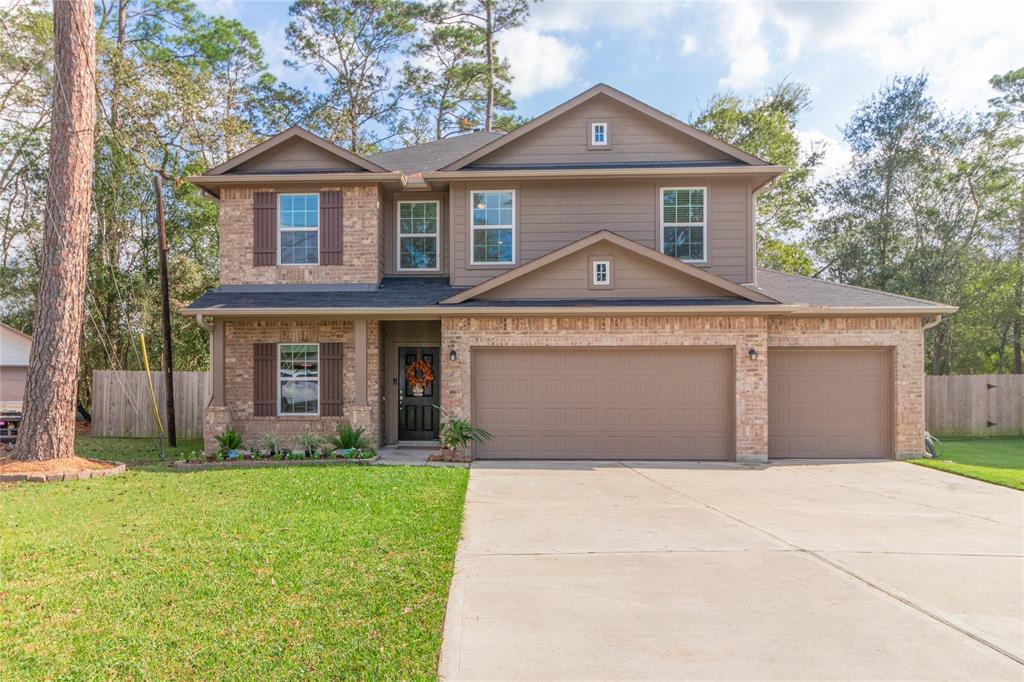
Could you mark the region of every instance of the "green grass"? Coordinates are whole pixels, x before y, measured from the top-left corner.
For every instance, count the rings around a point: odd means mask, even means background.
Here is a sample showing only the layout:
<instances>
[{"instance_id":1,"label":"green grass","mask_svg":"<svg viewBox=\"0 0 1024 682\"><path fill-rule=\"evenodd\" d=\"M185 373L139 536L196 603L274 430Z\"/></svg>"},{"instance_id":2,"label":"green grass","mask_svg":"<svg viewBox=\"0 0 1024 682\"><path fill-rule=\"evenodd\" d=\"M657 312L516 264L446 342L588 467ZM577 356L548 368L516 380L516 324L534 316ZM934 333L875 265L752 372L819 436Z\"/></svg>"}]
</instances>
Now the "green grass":
<instances>
[{"instance_id":1,"label":"green grass","mask_svg":"<svg viewBox=\"0 0 1024 682\"><path fill-rule=\"evenodd\" d=\"M0 679L293 679L304 678L418 679L435 677L446 600L460 528L467 475L465 469L345 466L186 473L132 470L120 477L52 484L13 484L0 488L0 651ZM79 446L85 455L139 461L127 444L91 438Z\"/></svg>"},{"instance_id":2,"label":"green grass","mask_svg":"<svg viewBox=\"0 0 1024 682\"><path fill-rule=\"evenodd\" d=\"M979 438L943 439L943 451L937 459L915 459L910 461L916 464L1024 491L1024 438L1009 437L984 439Z\"/></svg>"},{"instance_id":3,"label":"green grass","mask_svg":"<svg viewBox=\"0 0 1024 682\"><path fill-rule=\"evenodd\" d=\"M165 458L162 463L159 457L160 453L158 438L131 438L99 437L78 435L76 439L76 451L79 456L95 459L120 461L132 468L141 468L149 470L165 468L172 462L194 451L203 451L203 443L201 439L178 439L177 448L171 448L164 442Z\"/></svg>"}]
</instances>

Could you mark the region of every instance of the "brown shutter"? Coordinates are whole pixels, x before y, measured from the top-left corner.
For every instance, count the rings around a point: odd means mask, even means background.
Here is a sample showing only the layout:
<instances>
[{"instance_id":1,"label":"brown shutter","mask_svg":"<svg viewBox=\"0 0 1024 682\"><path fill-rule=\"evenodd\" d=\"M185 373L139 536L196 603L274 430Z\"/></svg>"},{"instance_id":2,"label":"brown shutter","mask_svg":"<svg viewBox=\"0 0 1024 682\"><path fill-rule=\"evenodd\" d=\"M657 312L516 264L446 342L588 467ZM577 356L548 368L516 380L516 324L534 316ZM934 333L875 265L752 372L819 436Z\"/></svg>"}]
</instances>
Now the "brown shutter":
<instances>
[{"instance_id":1,"label":"brown shutter","mask_svg":"<svg viewBox=\"0 0 1024 682\"><path fill-rule=\"evenodd\" d=\"M338 191L325 191L320 193L320 265L342 265L342 234L343 208L342 193Z\"/></svg>"},{"instance_id":2,"label":"brown shutter","mask_svg":"<svg viewBox=\"0 0 1024 682\"><path fill-rule=\"evenodd\" d=\"M344 374L342 354L342 343L338 342L320 343L320 380L321 398L320 415L342 417L343 378Z\"/></svg>"},{"instance_id":3,"label":"brown shutter","mask_svg":"<svg viewBox=\"0 0 1024 682\"><path fill-rule=\"evenodd\" d=\"M277 238L277 196L275 192L255 192L253 196L253 266L271 266L276 264Z\"/></svg>"},{"instance_id":4,"label":"brown shutter","mask_svg":"<svg viewBox=\"0 0 1024 682\"><path fill-rule=\"evenodd\" d=\"M254 362L253 375L254 397L254 416L276 416L276 374L277 354L276 343L255 343L253 352Z\"/></svg>"}]
</instances>

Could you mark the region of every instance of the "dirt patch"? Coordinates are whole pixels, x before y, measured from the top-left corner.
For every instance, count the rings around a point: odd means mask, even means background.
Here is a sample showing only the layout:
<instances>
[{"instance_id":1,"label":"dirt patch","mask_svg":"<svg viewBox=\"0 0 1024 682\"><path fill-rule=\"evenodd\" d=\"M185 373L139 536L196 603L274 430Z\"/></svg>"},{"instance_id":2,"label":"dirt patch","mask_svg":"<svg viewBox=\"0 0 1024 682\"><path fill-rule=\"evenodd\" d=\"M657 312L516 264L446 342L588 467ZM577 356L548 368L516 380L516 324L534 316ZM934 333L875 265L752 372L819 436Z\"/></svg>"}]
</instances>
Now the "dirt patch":
<instances>
[{"instance_id":1,"label":"dirt patch","mask_svg":"<svg viewBox=\"0 0 1024 682\"><path fill-rule=\"evenodd\" d=\"M104 470L115 468L115 463L92 460L75 456L70 458L39 461L21 461L8 458L0 459L0 474L15 474L22 473L27 474L61 472L74 472Z\"/></svg>"}]
</instances>

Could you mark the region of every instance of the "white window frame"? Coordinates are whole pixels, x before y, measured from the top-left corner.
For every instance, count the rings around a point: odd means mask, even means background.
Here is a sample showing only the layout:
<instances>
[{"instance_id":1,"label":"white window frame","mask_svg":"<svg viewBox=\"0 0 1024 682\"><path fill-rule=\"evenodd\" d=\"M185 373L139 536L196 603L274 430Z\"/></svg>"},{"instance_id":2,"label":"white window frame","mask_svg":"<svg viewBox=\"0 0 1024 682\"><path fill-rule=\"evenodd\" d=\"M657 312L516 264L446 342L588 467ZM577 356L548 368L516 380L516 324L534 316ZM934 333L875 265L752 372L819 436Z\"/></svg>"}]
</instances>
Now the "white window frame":
<instances>
[{"instance_id":1,"label":"white window frame","mask_svg":"<svg viewBox=\"0 0 1024 682\"><path fill-rule=\"evenodd\" d=\"M611 264L610 260L594 260L592 263L592 270L591 277L593 286L598 286L602 287L611 285ZM600 265L605 265L605 277L604 281L599 281L598 274Z\"/></svg>"},{"instance_id":2,"label":"white window frame","mask_svg":"<svg viewBox=\"0 0 1024 682\"><path fill-rule=\"evenodd\" d=\"M317 343L295 342L277 343L277 358L275 370L276 374L276 384L277 388L276 407L275 413L279 416L286 417L317 417L320 415L321 399L321 385L320 380L322 360L321 357L321 344ZM309 378L284 380L281 376L281 351L283 346L294 346L297 345L315 345L317 348L317 375L315 379L317 390L317 409L315 413L286 413L281 411L281 388L284 381L309 381Z\"/></svg>"},{"instance_id":3,"label":"white window frame","mask_svg":"<svg viewBox=\"0 0 1024 682\"><path fill-rule=\"evenodd\" d=\"M410 199L396 201L395 221L396 239L396 272L440 272L441 259L440 226L441 217L439 200L421 200ZM406 204L418 204L421 203L433 203L435 207L435 231L434 235L424 234L402 234L401 229L401 205ZM420 238L431 237L435 240L436 266L432 268L405 268L401 267L402 243L402 238Z\"/></svg>"},{"instance_id":4,"label":"white window frame","mask_svg":"<svg viewBox=\"0 0 1024 682\"><path fill-rule=\"evenodd\" d=\"M320 264L320 197L319 193L313 192L297 192L295 193L285 193L277 195L276 221L277 223L277 263L279 266L288 267L296 266L301 267L309 267ZM317 206L317 225L315 230L307 227L298 228L292 227L283 227L281 224L281 198L285 196L317 196L318 201ZM282 237L284 232L309 232L314 230L317 234L316 263L286 263L282 262L282 256L283 250Z\"/></svg>"},{"instance_id":5,"label":"white window frame","mask_svg":"<svg viewBox=\"0 0 1024 682\"><path fill-rule=\"evenodd\" d=\"M608 142L608 127L607 122L599 121L591 123L591 137L590 142L591 146L607 146ZM597 128L600 126L602 130L603 140L597 141L596 137L597 133Z\"/></svg>"},{"instance_id":6,"label":"white window frame","mask_svg":"<svg viewBox=\"0 0 1024 682\"><path fill-rule=\"evenodd\" d=\"M469 242L469 249L470 265L475 266L500 267L514 266L517 262L517 202L516 189L470 189L469 194L469 223L470 227ZM473 198L476 193L493 193L510 193L512 197L512 223L508 225L484 225L480 226L474 225L473 216L474 203ZM512 259L508 261L487 261L479 262L475 260L474 237L476 230L488 230L491 229L511 229L512 237Z\"/></svg>"},{"instance_id":7,"label":"white window frame","mask_svg":"<svg viewBox=\"0 0 1024 682\"><path fill-rule=\"evenodd\" d=\"M677 259L684 263L707 264L709 255L708 232L708 186L686 186L684 187L663 187L659 189L658 200L658 220L659 224L658 235L659 251L664 254L664 230L666 226L679 227L691 227L702 226L703 259ZM664 221L664 194L668 191L678 191L681 190L702 190L704 222L691 222L677 223Z\"/></svg>"}]
</instances>

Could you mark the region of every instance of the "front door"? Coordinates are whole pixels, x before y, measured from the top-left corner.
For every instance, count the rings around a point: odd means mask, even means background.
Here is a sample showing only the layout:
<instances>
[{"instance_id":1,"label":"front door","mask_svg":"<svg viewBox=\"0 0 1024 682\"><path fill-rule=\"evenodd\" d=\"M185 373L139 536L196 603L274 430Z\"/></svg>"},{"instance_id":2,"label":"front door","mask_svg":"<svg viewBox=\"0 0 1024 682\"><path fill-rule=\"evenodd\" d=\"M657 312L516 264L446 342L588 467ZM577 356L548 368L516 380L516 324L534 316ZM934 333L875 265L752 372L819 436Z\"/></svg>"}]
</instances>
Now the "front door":
<instances>
[{"instance_id":1,"label":"front door","mask_svg":"<svg viewBox=\"0 0 1024 682\"><path fill-rule=\"evenodd\" d=\"M439 374L438 347L399 347L399 421L398 437L400 441L429 441L436 440L438 436L439 410ZM429 367L434 378L418 388L415 384L415 377L422 379L423 373L412 373L408 370L421 360L424 366Z\"/></svg>"}]
</instances>

